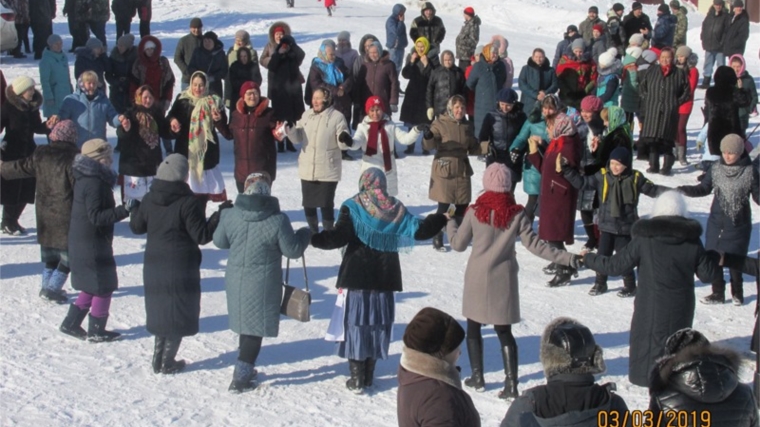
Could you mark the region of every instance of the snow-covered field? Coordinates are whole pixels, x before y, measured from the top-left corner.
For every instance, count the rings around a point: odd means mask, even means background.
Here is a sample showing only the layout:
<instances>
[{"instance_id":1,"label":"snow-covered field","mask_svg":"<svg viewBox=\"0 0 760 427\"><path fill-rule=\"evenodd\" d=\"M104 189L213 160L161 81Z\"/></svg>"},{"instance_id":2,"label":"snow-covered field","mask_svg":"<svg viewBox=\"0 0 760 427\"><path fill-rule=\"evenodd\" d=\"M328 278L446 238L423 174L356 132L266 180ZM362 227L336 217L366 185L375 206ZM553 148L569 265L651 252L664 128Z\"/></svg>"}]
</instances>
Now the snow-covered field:
<instances>
[{"instance_id":1,"label":"snow-covered field","mask_svg":"<svg viewBox=\"0 0 760 427\"><path fill-rule=\"evenodd\" d=\"M438 253L426 244L401 257L405 291L397 294L397 313L390 359L378 362L376 386L368 395L358 396L346 391L347 363L334 355L334 344L322 340L333 306L340 253L309 248L305 254L313 292L312 321L305 324L283 319L278 339L266 339L258 363L260 387L249 394L231 395L227 391L237 353L237 336L228 330L223 277L227 254L210 244L203 247L201 333L184 340L179 355L190 362L185 372L172 376L154 375L149 365L154 338L145 331L142 279L144 238L131 235L126 222L117 224L114 244L120 284L112 302L109 326L125 334L121 341L96 345L70 339L57 331L68 307L46 304L37 297L41 267L35 233L34 207L28 206L20 222L30 230L28 237L1 237L0 284L0 424L29 426L128 425L386 426L396 424L396 376L404 328L415 313L425 306L439 307L460 319L463 276L469 253ZM573 316L590 327L605 352L608 370L600 380L614 381L631 408L644 409L648 403L647 390L631 385L627 379L629 327L633 301L615 296L622 280L610 279L611 292L593 298L587 295L594 273L584 269L568 288L548 289L541 268L545 263L520 248L522 322L514 326L520 357L520 390L545 381L538 357L539 338L545 325L556 316ZM297 0L295 9L285 9L285 1L252 1L154 0L152 32L163 41L164 54L171 59L178 39L186 33L190 17L202 16L205 30L214 30L229 47L238 28L248 30L259 53L267 40L267 30L275 20L286 20L309 58L313 57L321 40L334 37L341 29L350 31L355 45L363 34L372 33L384 40L384 23L394 0L341 0L333 18L328 18L322 4L312 0ZM452 49L461 24L461 8L471 4L482 19L481 40L503 33L510 42L509 53L519 71L534 47L542 47L551 55L567 24L579 24L590 4L606 11L613 3L584 0L474 0L468 4L447 0L434 2L449 31L443 46ZM745 277L745 306L697 304L694 325L713 341L739 350L743 354L742 381L752 382L753 356L748 350L756 296L753 279ZM495 396L503 377L497 338L490 327L485 329L487 392L471 394L485 426L498 425L508 407ZM399 161L399 196L416 215L431 213L436 205L426 197L431 157L413 156ZM296 226L304 226L295 153L281 154L275 194ZM36 62L2 57L2 69L9 81L20 75L38 76ZM341 201L355 193L360 163L346 161L336 200ZM649 176L655 183L671 186L696 183L697 171L676 165L672 177ZM747 49L750 74L760 76L760 26L753 24ZM697 90L696 105L689 126L691 162L696 159L693 141L702 123L703 90ZM229 193L234 194L231 142L222 142L222 165ZM705 224L712 197L688 200L694 217ZM702 55L698 42L702 16L690 11L688 41ZM55 30L70 45L65 18L59 16L64 0L59 0ZM418 14L418 1L402 0L408 7L407 28ZM478 192L484 163L473 162L476 172L472 185ZM578 251L586 238L578 221L577 242L570 250ZM653 200L643 197L639 210L648 215ZM760 245L756 225L750 248L753 255ZM697 283L697 298L709 294L709 285ZM466 350L460 360L464 375L470 373ZM109 46L114 46L114 22L108 22ZM519 184L516 198L522 204L528 199ZM753 204L755 225L760 218L760 210ZM299 270L295 270L293 283L301 284ZM645 12L654 17L655 7L645 6ZM647 169L643 162L635 162L636 169ZM307 73L308 59L301 69Z\"/></svg>"}]
</instances>

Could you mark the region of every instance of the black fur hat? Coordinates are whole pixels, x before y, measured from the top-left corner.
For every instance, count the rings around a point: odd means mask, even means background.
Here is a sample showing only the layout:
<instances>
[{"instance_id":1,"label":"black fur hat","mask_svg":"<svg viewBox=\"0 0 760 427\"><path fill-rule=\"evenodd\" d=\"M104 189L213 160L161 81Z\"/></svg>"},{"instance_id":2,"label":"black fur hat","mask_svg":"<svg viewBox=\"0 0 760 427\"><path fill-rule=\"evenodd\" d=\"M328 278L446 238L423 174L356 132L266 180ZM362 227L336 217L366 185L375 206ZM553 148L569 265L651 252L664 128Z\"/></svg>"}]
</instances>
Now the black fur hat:
<instances>
[{"instance_id":1,"label":"black fur hat","mask_svg":"<svg viewBox=\"0 0 760 427\"><path fill-rule=\"evenodd\" d=\"M540 351L540 358L546 377L549 378L559 374L599 374L605 372L606 368L603 357L603 351L595 342L593 335L587 327L573 319L564 317L560 317L548 324L542 336Z\"/></svg>"},{"instance_id":2,"label":"black fur hat","mask_svg":"<svg viewBox=\"0 0 760 427\"><path fill-rule=\"evenodd\" d=\"M664 355L673 355L688 346L694 345L699 346L706 346L710 344L709 340L701 333L691 328L684 328L677 331L667 338L665 345Z\"/></svg>"}]
</instances>

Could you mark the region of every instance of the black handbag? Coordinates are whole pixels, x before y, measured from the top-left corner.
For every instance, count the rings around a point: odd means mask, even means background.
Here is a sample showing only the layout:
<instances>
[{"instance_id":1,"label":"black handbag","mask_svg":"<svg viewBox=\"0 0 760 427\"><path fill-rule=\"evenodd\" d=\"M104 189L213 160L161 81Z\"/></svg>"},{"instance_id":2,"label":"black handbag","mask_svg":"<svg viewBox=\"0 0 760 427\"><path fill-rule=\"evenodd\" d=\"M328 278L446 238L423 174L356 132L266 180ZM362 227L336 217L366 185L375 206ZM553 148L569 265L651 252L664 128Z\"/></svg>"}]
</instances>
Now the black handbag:
<instances>
[{"instance_id":1,"label":"black handbag","mask_svg":"<svg viewBox=\"0 0 760 427\"><path fill-rule=\"evenodd\" d=\"M311 298L308 285L308 280L304 257L302 257L302 262L304 277L304 289L297 288L289 284L289 273L290 259L287 259L285 277L283 284L283 299L281 305L281 314L302 322L308 322L310 319L310 310Z\"/></svg>"}]
</instances>

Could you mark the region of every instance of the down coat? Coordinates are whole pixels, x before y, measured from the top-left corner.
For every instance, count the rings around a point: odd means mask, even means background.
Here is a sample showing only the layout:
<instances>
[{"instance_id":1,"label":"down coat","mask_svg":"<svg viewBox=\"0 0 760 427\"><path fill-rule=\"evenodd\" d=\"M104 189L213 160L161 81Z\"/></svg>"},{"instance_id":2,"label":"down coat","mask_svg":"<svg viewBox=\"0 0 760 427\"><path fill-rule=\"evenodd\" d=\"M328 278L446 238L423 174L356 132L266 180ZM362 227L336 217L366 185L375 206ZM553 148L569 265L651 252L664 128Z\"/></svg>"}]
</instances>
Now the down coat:
<instances>
[{"instance_id":1,"label":"down coat","mask_svg":"<svg viewBox=\"0 0 760 427\"><path fill-rule=\"evenodd\" d=\"M424 15L424 13L414 19L411 25L409 34L412 41L416 41L420 37L426 37L430 44L432 50L439 48L445 37L446 31L444 24L441 18L435 15L436 11L431 2L425 2L422 8L423 13L425 9L432 9L434 13L429 21Z\"/></svg>"},{"instance_id":2,"label":"down coat","mask_svg":"<svg viewBox=\"0 0 760 427\"><path fill-rule=\"evenodd\" d=\"M337 182L341 180L342 166L342 151L350 148L338 140L339 135L344 132L350 133L346 120L343 114L331 107L329 107L318 113L312 109L308 110L294 126L288 129L287 136L290 140L301 145L298 161L298 174L300 179L306 181Z\"/></svg>"},{"instance_id":3,"label":"down coat","mask_svg":"<svg viewBox=\"0 0 760 427\"><path fill-rule=\"evenodd\" d=\"M192 56L187 68L189 74L191 75L197 71L201 71L206 74L208 81L208 87L209 93L222 97L224 96L223 87L223 80L227 77L229 67L227 62L227 58L223 49L223 42L216 40L214 47L210 50L206 49L202 44L192 52Z\"/></svg>"},{"instance_id":4,"label":"down coat","mask_svg":"<svg viewBox=\"0 0 760 427\"><path fill-rule=\"evenodd\" d=\"M744 8L739 15L730 14L727 20L727 28L724 39L722 49L724 56L727 58L735 54L744 54L746 45L750 32L750 25L748 11Z\"/></svg>"},{"instance_id":5,"label":"down coat","mask_svg":"<svg viewBox=\"0 0 760 427\"><path fill-rule=\"evenodd\" d=\"M474 173L467 156L481 154L480 144L474 134L472 123L464 119L459 121L446 114L436 119L431 126L432 139L423 138L423 149L428 150L436 150L432 165L429 189L429 198L440 203L457 204L469 204L472 197L471 177Z\"/></svg>"},{"instance_id":6,"label":"down coat","mask_svg":"<svg viewBox=\"0 0 760 427\"><path fill-rule=\"evenodd\" d=\"M134 104L134 92L137 87L132 76L132 72L134 64L137 59L137 48L131 47L123 53L120 52L118 47L114 47L108 59L109 64L109 68L105 73L105 77L106 81L109 85L109 100L118 113L123 113Z\"/></svg>"},{"instance_id":7,"label":"down coat","mask_svg":"<svg viewBox=\"0 0 760 427\"><path fill-rule=\"evenodd\" d=\"M446 114L448 100L455 95L466 96L464 72L457 65L453 65L449 68L441 66L434 69L430 76L427 87L426 96L426 108L433 108L435 117Z\"/></svg>"},{"instance_id":8,"label":"down coat","mask_svg":"<svg viewBox=\"0 0 760 427\"><path fill-rule=\"evenodd\" d=\"M65 98L59 112L59 119L62 120L70 119L77 123L78 131L78 140L77 144L80 148L87 141L95 138L106 139L106 124L110 124L114 128L120 127L119 114L102 91L97 91L94 98L90 100L80 87L78 90ZM81 78L79 82L81 85Z\"/></svg>"},{"instance_id":9,"label":"down coat","mask_svg":"<svg viewBox=\"0 0 760 427\"><path fill-rule=\"evenodd\" d=\"M292 37L289 25L283 22L276 22L269 28L269 41L263 50L260 59L261 65L268 69L267 79L268 85L267 95L275 112L276 120L285 121L292 124L299 120L304 113L305 109L303 101L303 90L302 85L305 80L299 69L305 57L304 51L297 45ZM279 47L274 40L274 30L278 27L282 27L285 31L282 41L289 43L290 49L283 53L279 53Z\"/></svg>"},{"instance_id":10,"label":"down coat","mask_svg":"<svg viewBox=\"0 0 760 427\"><path fill-rule=\"evenodd\" d=\"M521 70L518 80L518 85L521 92L520 102L522 102L526 113L532 112L539 93L541 91L548 95L557 92L559 88L555 70L550 65L549 61L546 57L543 63L539 65L529 58L526 65Z\"/></svg>"},{"instance_id":11,"label":"down coat","mask_svg":"<svg viewBox=\"0 0 760 427\"><path fill-rule=\"evenodd\" d=\"M42 54L42 58L39 64L40 81L42 88L42 93L44 100L42 110L45 117L50 117L58 114L61 105L65 97L71 94L73 90L68 60L68 56L63 52L54 52L49 49L45 49Z\"/></svg>"},{"instance_id":12,"label":"down coat","mask_svg":"<svg viewBox=\"0 0 760 427\"><path fill-rule=\"evenodd\" d=\"M721 10L717 15L711 6L702 23L700 36L702 44L702 49L708 52L722 52L727 29L730 23L730 18L725 10Z\"/></svg>"},{"instance_id":13,"label":"down coat","mask_svg":"<svg viewBox=\"0 0 760 427\"><path fill-rule=\"evenodd\" d=\"M145 290L146 328L153 335L172 338L196 335L199 330L201 287L200 265L203 257L198 246L210 242L219 221L219 212L214 213L207 222L202 203L184 181L173 182L155 179L136 212L130 217L130 228L135 235L147 234L144 256L143 277Z\"/></svg>"},{"instance_id":14,"label":"down coat","mask_svg":"<svg viewBox=\"0 0 760 427\"><path fill-rule=\"evenodd\" d=\"M510 151L526 152L529 138L535 135L540 137L545 143L538 148L548 145L548 137L545 120L539 119L534 122L535 117L532 113L525 122L509 148ZM523 170L522 174L523 180L523 188L526 194L531 195L538 195L540 190L541 174L529 161L525 160L523 163Z\"/></svg>"}]
</instances>

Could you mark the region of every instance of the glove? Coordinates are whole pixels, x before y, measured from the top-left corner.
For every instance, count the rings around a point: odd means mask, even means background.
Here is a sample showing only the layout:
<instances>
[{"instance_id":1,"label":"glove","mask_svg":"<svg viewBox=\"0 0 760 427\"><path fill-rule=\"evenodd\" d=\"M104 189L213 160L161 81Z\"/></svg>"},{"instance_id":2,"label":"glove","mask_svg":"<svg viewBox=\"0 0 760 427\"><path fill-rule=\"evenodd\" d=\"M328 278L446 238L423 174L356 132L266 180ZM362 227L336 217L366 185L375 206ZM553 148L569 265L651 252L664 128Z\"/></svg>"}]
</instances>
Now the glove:
<instances>
[{"instance_id":1,"label":"glove","mask_svg":"<svg viewBox=\"0 0 760 427\"><path fill-rule=\"evenodd\" d=\"M398 112L398 106L396 105L391 105L391 112L394 113Z\"/></svg>"},{"instance_id":2,"label":"glove","mask_svg":"<svg viewBox=\"0 0 760 427\"><path fill-rule=\"evenodd\" d=\"M570 267L577 270L582 268L584 265L582 256L574 254L571 259L570 263Z\"/></svg>"},{"instance_id":3,"label":"glove","mask_svg":"<svg viewBox=\"0 0 760 427\"><path fill-rule=\"evenodd\" d=\"M517 165L519 161L523 154L522 152L516 149L515 149L509 153L512 164Z\"/></svg>"},{"instance_id":4,"label":"glove","mask_svg":"<svg viewBox=\"0 0 760 427\"><path fill-rule=\"evenodd\" d=\"M228 200L219 205L218 210L219 213L225 209L232 208L234 205L232 201L230 200Z\"/></svg>"},{"instance_id":5,"label":"glove","mask_svg":"<svg viewBox=\"0 0 760 427\"><path fill-rule=\"evenodd\" d=\"M140 205L140 201L136 199L129 199L124 205L125 209L130 213L137 210L138 209Z\"/></svg>"},{"instance_id":6,"label":"glove","mask_svg":"<svg viewBox=\"0 0 760 427\"><path fill-rule=\"evenodd\" d=\"M435 136L429 127L424 130L423 135L424 138L429 140L434 138Z\"/></svg>"},{"instance_id":7,"label":"glove","mask_svg":"<svg viewBox=\"0 0 760 427\"><path fill-rule=\"evenodd\" d=\"M434 109L432 108L428 108L426 114L427 112L427 118L432 121L434 117Z\"/></svg>"},{"instance_id":8,"label":"glove","mask_svg":"<svg viewBox=\"0 0 760 427\"><path fill-rule=\"evenodd\" d=\"M344 131L338 136L338 140L342 143L350 147L353 145L353 140L351 136L348 132Z\"/></svg>"},{"instance_id":9,"label":"glove","mask_svg":"<svg viewBox=\"0 0 760 427\"><path fill-rule=\"evenodd\" d=\"M416 131L422 134L425 134L425 132L429 131L430 127L429 125L425 124L419 124L421 125L416 125L414 128Z\"/></svg>"}]
</instances>

